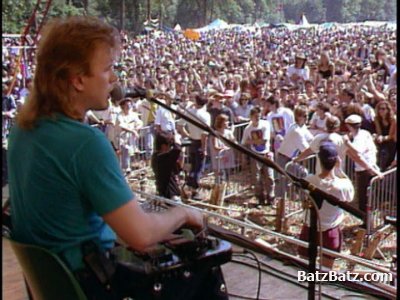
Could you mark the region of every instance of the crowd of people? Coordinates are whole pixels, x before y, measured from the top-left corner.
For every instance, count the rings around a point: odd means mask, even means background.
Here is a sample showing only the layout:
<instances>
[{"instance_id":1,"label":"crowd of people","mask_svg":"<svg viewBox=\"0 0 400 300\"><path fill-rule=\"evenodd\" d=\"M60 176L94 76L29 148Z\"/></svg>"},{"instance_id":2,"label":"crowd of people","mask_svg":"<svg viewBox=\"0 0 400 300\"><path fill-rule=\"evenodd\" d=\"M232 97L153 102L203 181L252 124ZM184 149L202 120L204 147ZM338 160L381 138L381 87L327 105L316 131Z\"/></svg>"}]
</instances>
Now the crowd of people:
<instances>
[{"instance_id":1,"label":"crowd of people","mask_svg":"<svg viewBox=\"0 0 400 300\"><path fill-rule=\"evenodd\" d=\"M355 138L346 125L345 118L355 114L361 117L361 129L369 131L374 142L365 145L366 149L358 150L377 152L376 163L381 172L396 164L396 73L396 32L384 26L375 28L358 25L344 29L339 27L323 30L307 29L291 30L284 28L261 28L241 30L227 29L202 33L200 40L192 41L179 32L151 32L147 35L132 37L123 32L123 47L119 62L115 67L120 87L110 99L109 109L105 111L92 111L87 114L87 121L104 131L119 154L122 168L129 174L133 160L139 151L139 143L145 147L147 162L153 153L154 136L161 132L168 132L177 141L187 137L192 141L190 150L193 167L189 177L189 185L197 189L205 155L212 155L213 169L216 169L215 155L223 149L193 126L179 121L173 114L148 100L154 96L181 110L193 109L203 119L211 118L205 123L215 128L219 116L224 115L228 117L222 133L232 138L232 125L250 121L251 139L239 141L257 152L268 155L283 165L309 147L315 135L329 132L326 123L330 116L338 117L340 124L336 132L349 135L351 140ZM3 138L7 131L8 123L15 115L19 104L24 104L35 67L34 61L26 59L16 68L19 52L17 40L8 38L3 46L3 128ZM259 118L265 120L268 133L263 129L261 135L253 127L251 117L254 106L260 109ZM260 202L275 197L275 189L268 188L268 195L257 194ZM303 108L300 114L305 117L299 126L294 112L299 105ZM138 87L147 89L147 99L132 93ZM201 111L196 110L198 96L205 104ZM282 194L282 186L277 185L278 197ZM294 124L302 130L290 129ZM270 178L273 186L273 175L262 178ZM261 144L251 147L252 142ZM13 89L9 90L14 80Z\"/></svg>"},{"instance_id":2,"label":"crowd of people","mask_svg":"<svg viewBox=\"0 0 400 300\"><path fill-rule=\"evenodd\" d=\"M158 192L170 198L180 195L175 180L166 185L165 178L177 175L176 164L171 164L171 158L181 165L181 143L188 141L191 169L186 179L194 196L198 190L206 156L212 156L213 169L216 169L214 158L221 152L228 153L225 162L233 159L228 147L202 130L178 118L168 110L154 104L150 99L154 97L210 126L227 138L234 140L233 125L246 123L242 139L237 141L257 153L275 161L281 166L292 160L299 161L318 151L328 138L336 145L337 154L340 166L347 154L355 161L356 206L365 211L367 187L370 179L397 164L396 145L397 141L396 122L397 102L396 31L386 27L373 27L358 25L349 28L334 27L327 30L274 28L269 27L243 30L227 29L202 33L199 40L188 39L180 32L151 32L146 35L132 37L125 32L119 61L114 67L119 82L111 93L108 110L88 111L85 121L98 127L107 135L119 157L120 164L125 174L129 174L137 152L145 150L148 163L153 155L153 168L156 174ZM35 68L34 60L23 64L22 69L15 68L18 55L8 43L3 48L3 121L12 119L29 92L29 87ZM286 179L276 175L271 168L252 161L251 168L256 197L261 205L272 204L284 194ZM134 91L144 88L147 95L140 95ZM3 123L3 138L7 131L7 123ZM13 89L8 93L15 76ZM343 167L338 167L335 172L343 171Z\"/></svg>"}]
</instances>

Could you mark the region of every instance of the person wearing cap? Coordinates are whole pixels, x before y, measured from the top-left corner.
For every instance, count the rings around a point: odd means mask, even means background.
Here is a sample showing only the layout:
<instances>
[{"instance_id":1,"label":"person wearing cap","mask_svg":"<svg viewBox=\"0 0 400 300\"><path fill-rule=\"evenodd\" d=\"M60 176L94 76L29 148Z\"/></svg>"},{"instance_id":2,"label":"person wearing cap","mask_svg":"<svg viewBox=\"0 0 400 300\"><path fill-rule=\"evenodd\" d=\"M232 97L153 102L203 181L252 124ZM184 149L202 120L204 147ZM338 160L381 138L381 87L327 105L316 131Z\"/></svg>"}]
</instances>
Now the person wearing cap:
<instances>
[{"instance_id":1,"label":"person wearing cap","mask_svg":"<svg viewBox=\"0 0 400 300\"><path fill-rule=\"evenodd\" d=\"M340 201L347 202L351 202L354 197L354 187L350 179L342 173L338 176L334 169L339 168L340 160L336 146L332 141L326 140L320 143L318 151L318 155L321 165L321 171L313 175L308 175L305 180L331 195L335 197ZM342 232L340 226L344 218L344 213L342 209L335 205L331 204L324 199L320 208L319 206L319 213L322 235L322 246L333 251L340 252L343 240ZM311 214L307 210L305 223L302 228L299 238L304 241L309 241L309 227L310 221L307 217ZM325 254L322 259L322 264L328 268L332 268L334 261L334 257ZM303 247L299 247L299 254L304 257L308 257L307 249Z\"/></svg>"},{"instance_id":2,"label":"person wearing cap","mask_svg":"<svg viewBox=\"0 0 400 300\"><path fill-rule=\"evenodd\" d=\"M273 154L271 150L271 137L270 139L271 132L269 122L261 119L261 111L260 107L256 106L250 110L250 123L245 127L241 143L245 145L255 152L270 159L273 159ZM255 193L260 205L268 204L269 205L273 204L275 196L275 186L274 182L273 169L257 162L251 158L250 163L252 181L255 185ZM267 203L264 201L267 200Z\"/></svg>"},{"instance_id":3,"label":"person wearing cap","mask_svg":"<svg viewBox=\"0 0 400 300\"><path fill-rule=\"evenodd\" d=\"M366 130L361 129L361 125L362 119L360 115L352 114L345 119L345 123L349 130L349 136L351 140L351 144L364 159L370 167L368 168L359 164L356 160L355 163L356 185L356 195L354 205L359 207L360 210L365 211L367 202L367 189L372 178L377 172L373 170L379 171L379 167L377 165L377 149L372 134Z\"/></svg>"},{"instance_id":4,"label":"person wearing cap","mask_svg":"<svg viewBox=\"0 0 400 300\"><path fill-rule=\"evenodd\" d=\"M287 72L287 77L293 84L297 84L302 81L305 81L309 79L310 73L308 66L306 66L306 57L304 53L300 52L296 54L295 58L295 62L294 64L289 66Z\"/></svg>"},{"instance_id":5,"label":"person wearing cap","mask_svg":"<svg viewBox=\"0 0 400 300\"><path fill-rule=\"evenodd\" d=\"M334 116L329 116L326 121L326 132L322 133L316 135L310 143L310 147L309 147L302 152L296 157L292 158L294 162L298 162L303 160L312 155L318 153L319 147L324 140L329 140L336 145L337 149L340 159L340 168L336 169L337 175L340 175L345 169L344 162L347 154L354 162L356 162L365 168L369 169L373 172L377 171L370 165L356 149L346 136L341 135L338 133L340 128L341 123L338 117ZM316 169L316 173L319 173L321 169L319 159L317 159ZM378 171L375 175L381 175Z\"/></svg>"}]
</instances>

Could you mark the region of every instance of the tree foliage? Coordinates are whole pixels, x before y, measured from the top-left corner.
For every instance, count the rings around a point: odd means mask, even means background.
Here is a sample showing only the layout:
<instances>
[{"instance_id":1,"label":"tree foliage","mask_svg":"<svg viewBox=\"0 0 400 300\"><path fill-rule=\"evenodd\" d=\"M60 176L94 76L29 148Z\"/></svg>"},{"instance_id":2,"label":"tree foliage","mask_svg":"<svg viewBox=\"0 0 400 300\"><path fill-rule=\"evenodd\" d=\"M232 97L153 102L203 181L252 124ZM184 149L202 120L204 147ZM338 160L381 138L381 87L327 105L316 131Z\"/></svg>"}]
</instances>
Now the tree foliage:
<instances>
[{"instance_id":1,"label":"tree foliage","mask_svg":"<svg viewBox=\"0 0 400 300\"><path fill-rule=\"evenodd\" d=\"M138 32L142 30L144 22L147 18L148 12L154 18L158 18L161 24L170 27L178 23L184 28L201 27L206 25L217 18L223 19L229 23L264 23L298 22L303 12L311 23L334 22L353 22L369 20L386 21L396 21L396 15L397 5L395 0L378 1L374 0L53 0L48 16L52 17L84 14L98 16L106 20L119 28L123 28L130 31ZM2 0L2 26L3 32L16 33L22 32L38 0Z\"/></svg>"}]
</instances>

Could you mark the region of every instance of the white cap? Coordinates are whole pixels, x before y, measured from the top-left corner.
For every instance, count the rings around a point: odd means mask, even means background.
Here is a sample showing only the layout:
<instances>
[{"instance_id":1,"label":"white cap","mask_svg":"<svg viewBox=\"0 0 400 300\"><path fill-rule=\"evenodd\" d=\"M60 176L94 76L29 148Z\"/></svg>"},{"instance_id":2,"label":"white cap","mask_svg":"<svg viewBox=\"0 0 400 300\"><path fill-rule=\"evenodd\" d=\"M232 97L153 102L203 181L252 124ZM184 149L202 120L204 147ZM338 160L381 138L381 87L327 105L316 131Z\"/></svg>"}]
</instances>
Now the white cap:
<instances>
[{"instance_id":1,"label":"white cap","mask_svg":"<svg viewBox=\"0 0 400 300\"><path fill-rule=\"evenodd\" d=\"M345 123L350 124L359 124L363 121L362 120L361 116L354 114L353 114L349 116L345 119Z\"/></svg>"}]
</instances>

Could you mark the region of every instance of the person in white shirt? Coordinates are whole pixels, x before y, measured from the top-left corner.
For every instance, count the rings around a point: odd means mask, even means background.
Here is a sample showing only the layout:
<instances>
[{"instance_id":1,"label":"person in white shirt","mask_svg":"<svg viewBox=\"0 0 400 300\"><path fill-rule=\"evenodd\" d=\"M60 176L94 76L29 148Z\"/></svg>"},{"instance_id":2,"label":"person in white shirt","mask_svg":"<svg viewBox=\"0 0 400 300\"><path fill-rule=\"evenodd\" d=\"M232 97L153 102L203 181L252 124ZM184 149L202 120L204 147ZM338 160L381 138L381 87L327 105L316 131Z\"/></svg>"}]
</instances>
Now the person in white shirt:
<instances>
[{"instance_id":1,"label":"person in white shirt","mask_svg":"<svg viewBox=\"0 0 400 300\"><path fill-rule=\"evenodd\" d=\"M143 127L140 133L143 138L144 150L145 148L147 163L149 161L153 153L154 147L154 137L155 133L154 126L154 122L157 108L157 104L148 100L149 98L153 97L153 92L150 90L146 90L146 97L138 101L137 106L138 112L141 119L143 123Z\"/></svg>"},{"instance_id":2,"label":"person in white shirt","mask_svg":"<svg viewBox=\"0 0 400 300\"><path fill-rule=\"evenodd\" d=\"M253 107L253 105L249 103L251 97L249 93L241 93L240 97L238 101L239 104L234 111L235 118L235 122L238 123L246 122L250 120L250 111Z\"/></svg>"},{"instance_id":3,"label":"person in white shirt","mask_svg":"<svg viewBox=\"0 0 400 300\"><path fill-rule=\"evenodd\" d=\"M303 151L309 147L309 144L313 138L312 134L307 128L306 124L308 115L308 111L307 107L303 105L300 105L295 108L294 114L295 118L295 123L291 125L282 142L276 156L276 160L277 164L284 168L287 163L298 153ZM278 173L278 181L279 183L276 190L276 197L283 198L286 187L287 182L284 176Z\"/></svg>"},{"instance_id":4,"label":"person in white shirt","mask_svg":"<svg viewBox=\"0 0 400 300\"><path fill-rule=\"evenodd\" d=\"M270 124L265 120L261 120L261 109L257 106L252 108L250 114L250 123L245 127L241 143L249 147L253 151L263 156L273 159L273 154L270 148ZM261 164L253 159L251 159L250 162L252 181L255 185L255 193L260 205L266 205L265 200L267 199L267 204L269 205L273 204L275 196L275 189L274 178L272 169ZM266 198L264 194L268 193Z\"/></svg>"},{"instance_id":5,"label":"person in white shirt","mask_svg":"<svg viewBox=\"0 0 400 300\"><path fill-rule=\"evenodd\" d=\"M375 169L379 170L379 167L377 165L377 148L371 133L363 129L360 129L361 125L362 119L359 115L354 114L349 116L345 119L345 123L349 131L349 135L352 140L351 144L360 154L364 158L367 163ZM370 181L374 175L369 169L361 165L357 162L355 162L356 182L356 190L355 205L358 205L360 210L365 211L367 202L367 189L369 185Z\"/></svg>"},{"instance_id":6,"label":"person in white shirt","mask_svg":"<svg viewBox=\"0 0 400 300\"><path fill-rule=\"evenodd\" d=\"M314 135L316 135L320 133L326 132L326 122L327 118L332 114L329 113L330 109L330 105L328 103L324 102L319 102L316 106L316 110L313 114L310 121L310 132Z\"/></svg>"},{"instance_id":7,"label":"person in white shirt","mask_svg":"<svg viewBox=\"0 0 400 300\"><path fill-rule=\"evenodd\" d=\"M205 159L207 152L207 147L208 133L204 131L192 124L188 122L187 125L187 131L185 127L186 126L182 126L182 133L183 137L189 137L191 142L189 146L189 160L191 165L191 169L187 181L187 185L192 188L192 197L196 197L197 190L199 187L199 183L202 171L204 167ZM197 121L200 121L204 123L208 126L211 126L211 116L207 111L206 104L208 103L208 99L204 97L197 95L195 98L195 103L193 108L188 109L186 113L187 113Z\"/></svg>"},{"instance_id":8,"label":"person in white shirt","mask_svg":"<svg viewBox=\"0 0 400 300\"><path fill-rule=\"evenodd\" d=\"M125 98L120 101L121 111L117 118L117 131L119 134L119 142L121 153L121 167L128 175L131 171L131 159L138 150L138 146L139 130L143 124L139 118L137 113L132 111L131 106L132 108L131 98Z\"/></svg>"},{"instance_id":9,"label":"person in white shirt","mask_svg":"<svg viewBox=\"0 0 400 300\"><path fill-rule=\"evenodd\" d=\"M309 80L310 75L310 71L308 67L307 65L306 67L306 58L304 54L305 53L297 53L295 57L295 61L294 65L290 65L288 68L287 72L287 76L291 83L296 84Z\"/></svg>"},{"instance_id":10,"label":"person in white shirt","mask_svg":"<svg viewBox=\"0 0 400 300\"><path fill-rule=\"evenodd\" d=\"M338 176L335 173L335 169L339 167L339 163L340 159L338 154L336 145L329 141L323 141L320 146L318 156L321 162L321 172L314 175L307 176L306 180L320 189L334 196L341 201L346 202L352 202L354 195L354 188L352 183L349 178L344 175ZM323 247L340 253L343 239L340 226L344 218L344 213L342 209L329 203L325 199L319 208L319 212L321 228L323 238L322 243ZM310 221L308 217L300 233L300 240L309 241L309 227ZM324 255L322 264L328 268L332 268L334 261L334 257L328 255ZM307 257L307 249L303 247L299 247L299 255ZM310 214L306 209L306 217Z\"/></svg>"},{"instance_id":11,"label":"person in white shirt","mask_svg":"<svg viewBox=\"0 0 400 300\"><path fill-rule=\"evenodd\" d=\"M316 135L310 143L310 147L301 152L298 156L293 158L293 162L299 162L316 153L318 153L321 143L326 140L329 140L335 144L337 148L338 153L340 160L340 164L339 168L335 168L336 175L339 176L343 173L345 169L344 162L347 154L354 162L356 162L361 165L366 169L378 176L382 176L378 169L375 168L366 161L350 142L347 136L343 136L338 133L340 126L340 120L335 116L331 116L327 118L326 126L327 132ZM320 162L317 156L316 172L317 174L321 171Z\"/></svg>"},{"instance_id":12,"label":"person in white shirt","mask_svg":"<svg viewBox=\"0 0 400 300\"><path fill-rule=\"evenodd\" d=\"M170 135L171 137L175 136L176 131L175 124L175 119L173 114L168 110L162 107L158 107L156 111L156 115L154 125L155 123L155 130L156 134L160 132L163 132ZM165 103L166 105L171 106L172 104L172 100L169 96L164 93L157 94L157 98Z\"/></svg>"},{"instance_id":13,"label":"person in white shirt","mask_svg":"<svg viewBox=\"0 0 400 300\"><path fill-rule=\"evenodd\" d=\"M277 152L284 137L289 128L294 122L294 115L291 109L286 107L282 107L280 100L276 97L272 95L266 99L265 103L265 107L269 112L266 117L266 118L269 123L271 130L271 137L273 141L272 148L275 153Z\"/></svg>"}]
</instances>

